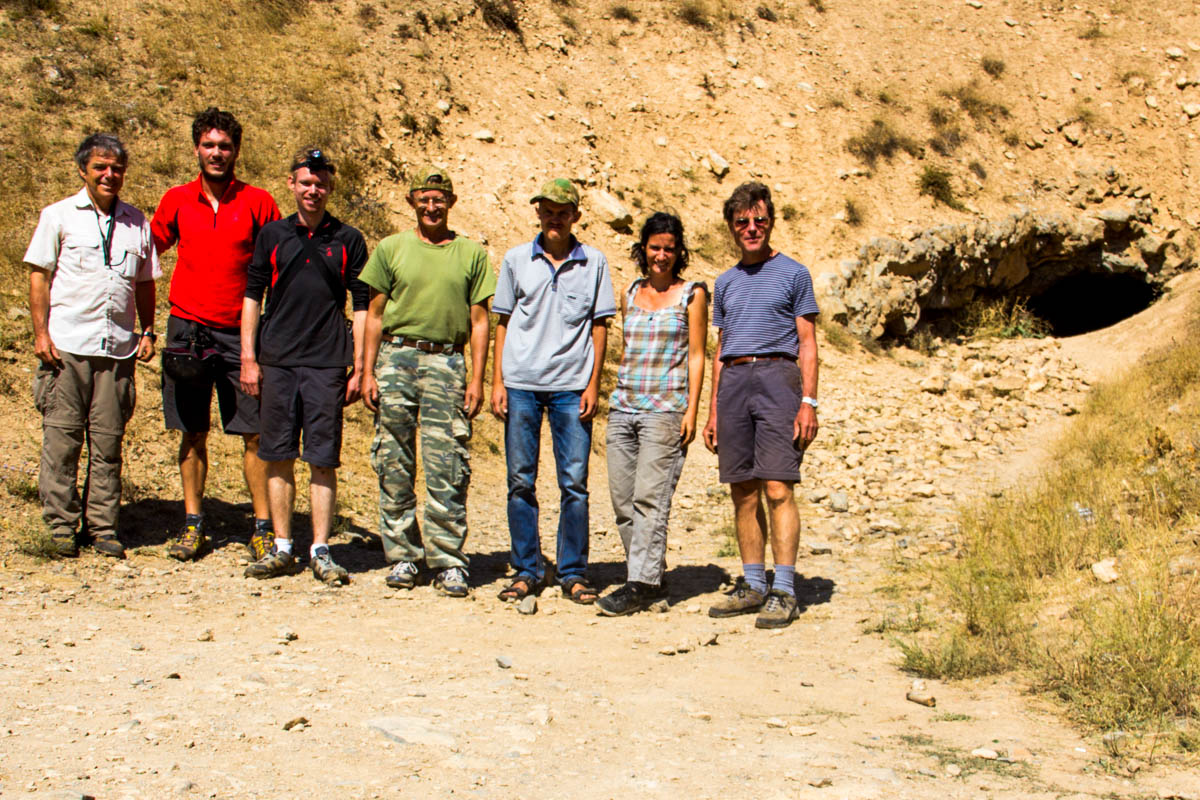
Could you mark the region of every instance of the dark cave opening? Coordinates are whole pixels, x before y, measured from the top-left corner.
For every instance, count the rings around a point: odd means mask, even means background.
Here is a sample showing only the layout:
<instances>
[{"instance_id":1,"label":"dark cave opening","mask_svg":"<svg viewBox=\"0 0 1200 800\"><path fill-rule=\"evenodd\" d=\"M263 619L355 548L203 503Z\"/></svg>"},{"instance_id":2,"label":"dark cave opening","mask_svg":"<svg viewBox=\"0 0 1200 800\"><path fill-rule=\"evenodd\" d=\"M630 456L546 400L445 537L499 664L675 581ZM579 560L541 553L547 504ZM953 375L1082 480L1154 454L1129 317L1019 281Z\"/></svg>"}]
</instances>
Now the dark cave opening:
<instances>
[{"instance_id":1,"label":"dark cave opening","mask_svg":"<svg viewBox=\"0 0 1200 800\"><path fill-rule=\"evenodd\" d=\"M1107 273L1076 273L1061 280L1039 295L1029 298L1026 305L1031 312L1048 323L1052 335L1058 337L1073 336L1105 328L1144 310L1156 300L1160 293L1157 288L1132 275Z\"/></svg>"}]
</instances>

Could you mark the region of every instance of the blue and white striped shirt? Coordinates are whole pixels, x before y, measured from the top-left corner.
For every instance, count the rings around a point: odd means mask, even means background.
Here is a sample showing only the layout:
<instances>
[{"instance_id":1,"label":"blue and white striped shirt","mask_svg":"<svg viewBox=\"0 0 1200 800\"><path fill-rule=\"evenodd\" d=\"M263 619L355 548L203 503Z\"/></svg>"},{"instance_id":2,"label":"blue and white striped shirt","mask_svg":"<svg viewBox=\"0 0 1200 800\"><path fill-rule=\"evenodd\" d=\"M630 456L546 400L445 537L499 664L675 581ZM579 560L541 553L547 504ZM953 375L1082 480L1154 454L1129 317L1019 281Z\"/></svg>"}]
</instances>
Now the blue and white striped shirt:
<instances>
[{"instance_id":1,"label":"blue and white striped shirt","mask_svg":"<svg viewBox=\"0 0 1200 800\"><path fill-rule=\"evenodd\" d=\"M795 318L819 313L813 290L812 280L808 268L780 252L762 263L746 266L739 263L719 276L714 285L713 308L713 325L721 330L721 360L753 355L786 354L796 358L800 350Z\"/></svg>"}]
</instances>

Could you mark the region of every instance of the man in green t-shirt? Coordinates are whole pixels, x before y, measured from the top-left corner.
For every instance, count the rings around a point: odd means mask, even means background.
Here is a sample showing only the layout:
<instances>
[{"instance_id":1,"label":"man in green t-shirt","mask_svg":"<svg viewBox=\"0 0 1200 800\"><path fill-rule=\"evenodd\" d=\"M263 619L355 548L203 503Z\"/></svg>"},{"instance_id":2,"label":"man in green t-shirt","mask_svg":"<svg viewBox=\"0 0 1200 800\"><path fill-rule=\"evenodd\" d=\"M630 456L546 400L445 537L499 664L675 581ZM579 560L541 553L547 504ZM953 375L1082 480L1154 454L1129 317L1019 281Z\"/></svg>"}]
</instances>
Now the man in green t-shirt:
<instances>
[{"instance_id":1,"label":"man in green t-shirt","mask_svg":"<svg viewBox=\"0 0 1200 800\"><path fill-rule=\"evenodd\" d=\"M420 560L435 572L433 586L447 596L464 597L468 595L468 561L462 550L467 533L466 498L470 474L467 445L473 419L481 408L489 335L488 304L497 284L486 252L479 244L455 233L448 225L448 215L456 200L450 175L438 168L426 165L413 175L407 200L417 216L415 228L383 239L372 253L359 278L372 288L366 324L362 388L364 404L376 414L376 433L370 456L380 484L380 531L386 557L393 564L385 582L393 588L413 588L418 577ZM419 422L427 496L423 538L417 522L414 478L416 470L415 439ZM463 347L469 343L472 376L467 380Z\"/></svg>"}]
</instances>

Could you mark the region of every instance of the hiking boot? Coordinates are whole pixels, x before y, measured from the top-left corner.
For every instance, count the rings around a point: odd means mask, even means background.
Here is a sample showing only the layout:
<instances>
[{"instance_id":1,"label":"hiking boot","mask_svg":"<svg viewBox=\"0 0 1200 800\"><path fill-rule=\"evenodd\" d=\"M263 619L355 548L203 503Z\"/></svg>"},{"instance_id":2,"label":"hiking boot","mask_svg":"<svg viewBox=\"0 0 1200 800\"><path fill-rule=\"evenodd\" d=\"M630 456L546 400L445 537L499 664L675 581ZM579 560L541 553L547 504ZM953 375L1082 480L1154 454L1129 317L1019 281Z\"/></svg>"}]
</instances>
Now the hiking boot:
<instances>
[{"instance_id":1,"label":"hiking boot","mask_svg":"<svg viewBox=\"0 0 1200 800\"><path fill-rule=\"evenodd\" d=\"M792 594L779 590L772 589L769 593L763 607L756 620L755 627L764 629L783 628L788 626L798 617L798 606L796 598Z\"/></svg>"},{"instance_id":2,"label":"hiking boot","mask_svg":"<svg viewBox=\"0 0 1200 800\"><path fill-rule=\"evenodd\" d=\"M327 547L319 547L311 558L311 570L315 578L329 585L341 585L349 583L349 576L347 570L334 562Z\"/></svg>"},{"instance_id":3,"label":"hiking boot","mask_svg":"<svg viewBox=\"0 0 1200 800\"><path fill-rule=\"evenodd\" d=\"M411 589L415 586L418 573L418 569L415 563L406 561L401 561L394 564L392 568L386 577L385 582L388 587L398 589Z\"/></svg>"},{"instance_id":4,"label":"hiking boot","mask_svg":"<svg viewBox=\"0 0 1200 800\"><path fill-rule=\"evenodd\" d=\"M764 594L749 587L743 577L739 577L731 591L727 593L725 598L711 606L708 613L710 617L717 618L729 617L758 611L763 605L766 598Z\"/></svg>"},{"instance_id":5,"label":"hiking boot","mask_svg":"<svg viewBox=\"0 0 1200 800\"><path fill-rule=\"evenodd\" d=\"M92 545L94 550L106 556L119 559L125 558L125 550L123 546L114 534L102 534L94 537Z\"/></svg>"},{"instance_id":6,"label":"hiking boot","mask_svg":"<svg viewBox=\"0 0 1200 800\"><path fill-rule=\"evenodd\" d=\"M459 598L466 597L469 593L467 571L460 567L452 567L441 571L435 577L433 581L434 588L446 596Z\"/></svg>"},{"instance_id":7,"label":"hiking boot","mask_svg":"<svg viewBox=\"0 0 1200 800\"><path fill-rule=\"evenodd\" d=\"M295 565L295 558L291 553L283 552L272 546L271 551L263 558L248 565L244 572L244 577L252 577L261 579L282 576L290 573Z\"/></svg>"},{"instance_id":8,"label":"hiking boot","mask_svg":"<svg viewBox=\"0 0 1200 800\"><path fill-rule=\"evenodd\" d=\"M168 556L181 561L186 561L195 559L203 552L207 544L207 539L201 527L192 523L184 526L176 541L172 542L168 549Z\"/></svg>"},{"instance_id":9,"label":"hiking boot","mask_svg":"<svg viewBox=\"0 0 1200 800\"><path fill-rule=\"evenodd\" d=\"M249 540L246 545L251 557L251 561L260 561L268 555L274 543L274 535L273 531L262 532L257 530L252 532Z\"/></svg>"},{"instance_id":10,"label":"hiking boot","mask_svg":"<svg viewBox=\"0 0 1200 800\"><path fill-rule=\"evenodd\" d=\"M632 614L647 608L664 596L659 587L643 583L630 581L626 583L608 595L599 599L596 604L603 615L612 617Z\"/></svg>"},{"instance_id":11,"label":"hiking boot","mask_svg":"<svg viewBox=\"0 0 1200 800\"><path fill-rule=\"evenodd\" d=\"M51 546L54 554L60 557L70 558L78 556L78 546L75 534L72 530L52 531L50 537Z\"/></svg>"}]
</instances>

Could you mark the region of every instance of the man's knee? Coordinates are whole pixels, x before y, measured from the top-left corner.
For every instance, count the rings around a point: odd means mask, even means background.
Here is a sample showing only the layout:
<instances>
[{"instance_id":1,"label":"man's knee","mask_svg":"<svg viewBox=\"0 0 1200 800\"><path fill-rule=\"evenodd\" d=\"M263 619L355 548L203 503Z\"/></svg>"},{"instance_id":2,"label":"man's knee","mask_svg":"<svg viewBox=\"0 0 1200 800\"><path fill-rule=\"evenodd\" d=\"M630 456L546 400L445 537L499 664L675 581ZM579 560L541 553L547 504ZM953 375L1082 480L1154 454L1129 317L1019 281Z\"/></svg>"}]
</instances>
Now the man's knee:
<instances>
[{"instance_id":1,"label":"man's knee","mask_svg":"<svg viewBox=\"0 0 1200 800\"><path fill-rule=\"evenodd\" d=\"M740 507L744 505L757 505L760 488L760 482L756 480L737 482L730 484L730 492L732 500L735 506Z\"/></svg>"},{"instance_id":2,"label":"man's knee","mask_svg":"<svg viewBox=\"0 0 1200 800\"><path fill-rule=\"evenodd\" d=\"M90 437L91 460L111 464L119 464L122 458L121 454L123 435L115 434L105 434L93 432Z\"/></svg>"},{"instance_id":3,"label":"man's knee","mask_svg":"<svg viewBox=\"0 0 1200 800\"><path fill-rule=\"evenodd\" d=\"M260 435L256 433L251 433L249 434L243 434L244 446L245 451L250 453L257 454L260 439Z\"/></svg>"},{"instance_id":4,"label":"man's knee","mask_svg":"<svg viewBox=\"0 0 1200 800\"><path fill-rule=\"evenodd\" d=\"M775 481L769 480L764 482L764 494L769 505L773 508L792 503L794 503L793 483L789 481Z\"/></svg>"},{"instance_id":5,"label":"man's knee","mask_svg":"<svg viewBox=\"0 0 1200 800\"><path fill-rule=\"evenodd\" d=\"M207 452L207 432L182 432L180 442L180 460L186 460L193 457L206 458Z\"/></svg>"}]
</instances>

